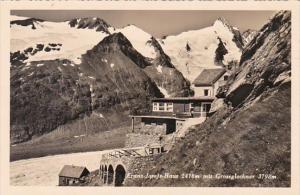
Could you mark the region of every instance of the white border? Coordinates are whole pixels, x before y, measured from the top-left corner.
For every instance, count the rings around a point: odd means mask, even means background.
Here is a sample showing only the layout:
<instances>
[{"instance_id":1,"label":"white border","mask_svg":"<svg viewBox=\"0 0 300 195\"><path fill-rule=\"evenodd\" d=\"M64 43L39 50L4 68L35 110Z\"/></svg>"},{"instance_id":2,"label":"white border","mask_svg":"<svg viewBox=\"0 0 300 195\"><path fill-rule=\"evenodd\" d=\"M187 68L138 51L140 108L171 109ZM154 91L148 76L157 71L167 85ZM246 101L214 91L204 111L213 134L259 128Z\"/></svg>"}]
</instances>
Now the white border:
<instances>
[{"instance_id":1,"label":"white border","mask_svg":"<svg viewBox=\"0 0 300 195\"><path fill-rule=\"evenodd\" d=\"M180 2L172 1L158 2L160 1L140 2L124 1L115 2L104 1L98 2L94 1L76 2L53 2L24 1L20 2L0 2L0 31L1 29L0 44L1 49L0 64L0 110L1 108L0 123L1 163L0 180L1 184L0 189L0 194L7 195L41 195L71 194L75 195L82 194L123 194L166 194L224 194L237 195L250 193L256 195L265 194L280 195L284 194L293 195L300 195L300 182L299 178L300 174L299 151L299 130L300 124L299 116L300 106L299 99L300 85L299 40L299 26L300 22L299 11L300 3L296 1L290 2L275 2L271 1L257 2L229 2L221 1L217 2L197 1ZM33 10L37 9L42 10L55 9L76 10L74 9L89 10L164 10L292 10L292 161L291 188L244 188L236 187L232 188L226 187L221 188L219 187L186 187L149 187L145 188L137 187L125 187L121 188L101 187L66 187L62 188L56 187L17 187L9 185L9 103L9 19L10 10L15 10L18 9L29 9Z\"/></svg>"}]
</instances>

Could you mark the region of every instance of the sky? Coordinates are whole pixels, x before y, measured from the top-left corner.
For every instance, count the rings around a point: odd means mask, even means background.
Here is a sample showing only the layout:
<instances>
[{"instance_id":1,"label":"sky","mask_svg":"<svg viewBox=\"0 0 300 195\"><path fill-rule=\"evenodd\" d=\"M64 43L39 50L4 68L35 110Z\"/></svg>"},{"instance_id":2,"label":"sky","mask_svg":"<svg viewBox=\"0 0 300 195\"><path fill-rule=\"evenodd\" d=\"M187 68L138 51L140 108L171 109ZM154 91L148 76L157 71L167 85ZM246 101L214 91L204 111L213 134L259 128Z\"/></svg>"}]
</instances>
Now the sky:
<instances>
[{"instance_id":1,"label":"sky","mask_svg":"<svg viewBox=\"0 0 300 195\"><path fill-rule=\"evenodd\" d=\"M239 28L241 32L250 29L259 30L277 11L228 11L190 10L135 10L12 10L10 14L20 16L33 17L50 21L63 21L75 18L88 17L98 17L103 19L111 25L117 28L125 26L129 24L134 24L157 38L167 35L175 35L188 30L195 30L210 26L211 26L218 17L224 17L231 25Z\"/></svg>"}]
</instances>

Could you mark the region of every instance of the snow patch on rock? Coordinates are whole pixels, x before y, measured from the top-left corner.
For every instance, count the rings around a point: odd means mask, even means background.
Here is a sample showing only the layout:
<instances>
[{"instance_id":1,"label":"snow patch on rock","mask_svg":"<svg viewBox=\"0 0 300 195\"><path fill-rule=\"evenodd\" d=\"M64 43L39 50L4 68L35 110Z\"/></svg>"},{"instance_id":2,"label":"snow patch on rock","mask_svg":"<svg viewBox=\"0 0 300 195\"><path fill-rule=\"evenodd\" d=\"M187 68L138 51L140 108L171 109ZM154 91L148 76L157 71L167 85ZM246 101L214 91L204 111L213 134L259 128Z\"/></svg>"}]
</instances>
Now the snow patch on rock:
<instances>
[{"instance_id":1,"label":"snow patch on rock","mask_svg":"<svg viewBox=\"0 0 300 195\"><path fill-rule=\"evenodd\" d=\"M166 99L166 97L170 97L170 96L165 88L161 87L158 86L158 87L160 91L164 96Z\"/></svg>"},{"instance_id":2,"label":"snow patch on rock","mask_svg":"<svg viewBox=\"0 0 300 195\"><path fill-rule=\"evenodd\" d=\"M162 66L160 65L158 66L157 67L157 71L160 73L162 73Z\"/></svg>"},{"instance_id":3,"label":"snow patch on rock","mask_svg":"<svg viewBox=\"0 0 300 195\"><path fill-rule=\"evenodd\" d=\"M83 134L80 134L82 135L77 135L73 136L74 138L85 137L87 135Z\"/></svg>"},{"instance_id":4,"label":"snow patch on rock","mask_svg":"<svg viewBox=\"0 0 300 195\"><path fill-rule=\"evenodd\" d=\"M43 66L45 65L40 63L35 66L39 67Z\"/></svg>"},{"instance_id":5,"label":"snow patch on rock","mask_svg":"<svg viewBox=\"0 0 300 195\"><path fill-rule=\"evenodd\" d=\"M100 118L104 118L104 115L101 113L94 112L91 114L93 114L98 117Z\"/></svg>"},{"instance_id":6,"label":"snow patch on rock","mask_svg":"<svg viewBox=\"0 0 300 195\"><path fill-rule=\"evenodd\" d=\"M291 80L290 73L291 75L291 71L286 71L288 72L283 72L278 76L274 82L274 85L277 85L279 83L285 83L290 81Z\"/></svg>"},{"instance_id":7,"label":"snow patch on rock","mask_svg":"<svg viewBox=\"0 0 300 195\"><path fill-rule=\"evenodd\" d=\"M28 76L30 77L31 76L35 73L33 72L31 72Z\"/></svg>"}]
</instances>

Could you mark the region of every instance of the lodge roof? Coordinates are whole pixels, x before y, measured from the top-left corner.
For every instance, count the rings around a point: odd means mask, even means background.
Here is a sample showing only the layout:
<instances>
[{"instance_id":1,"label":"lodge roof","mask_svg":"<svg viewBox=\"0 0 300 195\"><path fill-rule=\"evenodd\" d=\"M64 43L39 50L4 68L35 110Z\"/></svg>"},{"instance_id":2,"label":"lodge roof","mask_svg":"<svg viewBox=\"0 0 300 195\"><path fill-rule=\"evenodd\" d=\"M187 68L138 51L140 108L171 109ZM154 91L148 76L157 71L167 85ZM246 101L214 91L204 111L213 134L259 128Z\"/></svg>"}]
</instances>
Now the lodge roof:
<instances>
[{"instance_id":1,"label":"lodge roof","mask_svg":"<svg viewBox=\"0 0 300 195\"><path fill-rule=\"evenodd\" d=\"M177 119L175 120L183 119L178 117L172 112L146 112L148 113L143 113L135 115L130 115L130 117L143 118L154 118L171 119Z\"/></svg>"},{"instance_id":2,"label":"lodge roof","mask_svg":"<svg viewBox=\"0 0 300 195\"><path fill-rule=\"evenodd\" d=\"M152 101L193 101L191 100L197 101L201 101L202 99L202 101L206 100L207 101L211 100L211 101L215 99L214 97L210 96L199 96L195 97L177 97L161 98L153 98Z\"/></svg>"},{"instance_id":3,"label":"lodge roof","mask_svg":"<svg viewBox=\"0 0 300 195\"><path fill-rule=\"evenodd\" d=\"M226 71L226 70L222 68L217 68L219 69L204 69L193 82L194 85L202 86L213 85Z\"/></svg>"},{"instance_id":4,"label":"lodge roof","mask_svg":"<svg viewBox=\"0 0 300 195\"><path fill-rule=\"evenodd\" d=\"M85 171L85 170L89 173L88 169L85 167L76 166L72 165L64 165L64 166L61 171L60 170L59 176L65 177L78 178L78 179L82 177Z\"/></svg>"},{"instance_id":5,"label":"lodge roof","mask_svg":"<svg viewBox=\"0 0 300 195\"><path fill-rule=\"evenodd\" d=\"M150 115L130 115L130 117L141 118L156 118L167 119L182 120L184 121L185 120L184 118L180 118L173 116L164 116L154 115L148 114Z\"/></svg>"}]
</instances>

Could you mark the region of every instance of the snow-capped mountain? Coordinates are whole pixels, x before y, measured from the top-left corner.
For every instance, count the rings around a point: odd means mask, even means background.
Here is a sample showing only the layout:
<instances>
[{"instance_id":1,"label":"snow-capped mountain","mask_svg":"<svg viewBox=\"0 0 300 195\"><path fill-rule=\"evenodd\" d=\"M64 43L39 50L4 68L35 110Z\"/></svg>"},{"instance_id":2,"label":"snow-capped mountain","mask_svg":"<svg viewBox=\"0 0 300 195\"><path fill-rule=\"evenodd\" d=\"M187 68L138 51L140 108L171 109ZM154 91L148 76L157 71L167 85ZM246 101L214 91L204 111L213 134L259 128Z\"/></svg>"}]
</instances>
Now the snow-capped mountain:
<instances>
[{"instance_id":1,"label":"snow-capped mountain","mask_svg":"<svg viewBox=\"0 0 300 195\"><path fill-rule=\"evenodd\" d=\"M162 69L172 68L170 72L174 72L181 80L183 79L179 72L175 70L173 64L171 64L169 57L165 54L157 40L153 36L134 25L130 25L117 29L111 26L103 20L99 18L78 18L63 22L49 22L41 20L34 20L34 29L29 25L21 25L25 21L33 19L28 18L12 16L11 20L11 32L12 36L11 43L12 46L11 51L12 52L11 61L16 61L21 60L28 63L32 61L62 59L67 59L73 61L74 64L81 64L81 56L89 49L111 34L121 32L130 42L133 46L143 57L147 62L149 64L155 65L156 74L164 75L167 78L155 76L152 71L146 69L147 72L156 78L155 81L160 88L164 93L165 96L175 95L178 94L178 90L181 91L182 87L172 86L171 83L178 79L170 76L174 74L167 71L162 72ZM184 81L184 88L188 87ZM182 94L187 92L180 92Z\"/></svg>"},{"instance_id":2,"label":"snow-capped mountain","mask_svg":"<svg viewBox=\"0 0 300 195\"><path fill-rule=\"evenodd\" d=\"M191 82L195 79L204 68L216 68L234 61L239 61L242 52L243 42L242 38L237 28L231 27L225 19L220 18L215 21L213 25L202 29L184 32L178 35L168 36L160 41L162 47L165 52L171 59L171 61L180 72Z\"/></svg>"},{"instance_id":3,"label":"snow-capped mountain","mask_svg":"<svg viewBox=\"0 0 300 195\"><path fill-rule=\"evenodd\" d=\"M11 24L11 139L13 143L29 140L32 136L39 135L53 131L58 128L63 131L71 128L73 134L86 130L92 132L97 132L127 120L127 116L130 112L145 111L149 109L149 100L154 97L173 96L186 96L191 94L189 84L178 70L171 64L170 59L164 52L155 38L142 30L132 25L117 29L109 25L104 21L98 18L88 18L78 19L62 22L51 22L27 18L19 18L15 21L15 16Z\"/></svg>"},{"instance_id":4,"label":"snow-capped mountain","mask_svg":"<svg viewBox=\"0 0 300 195\"><path fill-rule=\"evenodd\" d=\"M27 61L31 61L51 59L68 59L72 60L76 63L80 63L81 55L101 41L105 37L111 34L120 32L126 36L136 50L140 52L144 57L152 59L156 58L156 52L154 46L150 44L152 36L148 33L139 28L134 25L129 25L122 28L116 29L100 18L78 18L63 22L51 22L30 18L15 16L11 16L11 52L23 51L38 44L42 44L46 46L50 43L62 44L61 45L60 49L56 51L48 53L48 51L35 53L29 53Z\"/></svg>"},{"instance_id":5,"label":"snow-capped mountain","mask_svg":"<svg viewBox=\"0 0 300 195\"><path fill-rule=\"evenodd\" d=\"M74 28L81 29L95 29L96 31L105 32L108 34L110 34L110 31L114 30L114 28L110 26L107 22L99 18L95 17L91 18L76 18L69 21L69 25Z\"/></svg>"},{"instance_id":6,"label":"snow-capped mountain","mask_svg":"<svg viewBox=\"0 0 300 195\"><path fill-rule=\"evenodd\" d=\"M123 28L117 29L116 28L115 32L120 32L125 36L126 36L128 40L132 43L133 47L138 51L144 56L152 59L156 57L156 52L154 47L148 42L151 41L152 36L148 33L146 32L134 25L129 25Z\"/></svg>"},{"instance_id":7,"label":"snow-capped mountain","mask_svg":"<svg viewBox=\"0 0 300 195\"><path fill-rule=\"evenodd\" d=\"M14 24L24 26L28 26L32 28L30 29L36 29L36 25L39 24L39 23L45 21L41 19L31 18L17 16L13 16L12 14L11 19L11 24Z\"/></svg>"},{"instance_id":8,"label":"snow-capped mountain","mask_svg":"<svg viewBox=\"0 0 300 195\"><path fill-rule=\"evenodd\" d=\"M97 31L99 27L95 29L84 28L80 25L76 26L74 20L62 22L52 22L37 20L33 20L29 18L24 18L17 20L13 15L11 23L11 53L18 52L23 53L25 57L25 62L44 60L63 59L70 59L79 65L80 61L81 55L98 43L105 37L109 35L106 31ZM59 47L54 50L49 48L49 44L59 44ZM32 23L28 23L28 25L22 25L25 21L32 21ZM81 25L82 20L77 22ZM97 19L94 20L96 23Z\"/></svg>"}]
</instances>

